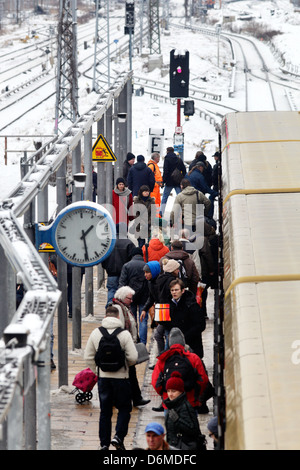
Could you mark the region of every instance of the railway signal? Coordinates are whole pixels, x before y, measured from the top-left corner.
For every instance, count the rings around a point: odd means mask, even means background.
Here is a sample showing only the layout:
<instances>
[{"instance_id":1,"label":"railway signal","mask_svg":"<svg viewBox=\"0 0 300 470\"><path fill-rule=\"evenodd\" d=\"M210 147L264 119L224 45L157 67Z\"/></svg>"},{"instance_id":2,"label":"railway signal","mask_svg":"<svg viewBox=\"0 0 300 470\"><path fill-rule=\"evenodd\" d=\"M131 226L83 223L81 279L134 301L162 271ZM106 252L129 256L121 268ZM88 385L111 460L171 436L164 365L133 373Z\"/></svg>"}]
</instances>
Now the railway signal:
<instances>
[{"instance_id":1,"label":"railway signal","mask_svg":"<svg viewBox=\"0 0 300 470\"><path fill-rule=\"evenodd\" d=\"M187 98L189 94L189 52L187 51L183 54L173 49L170 53L170 97L179 98Z\"/></svg>"}]
</instances>

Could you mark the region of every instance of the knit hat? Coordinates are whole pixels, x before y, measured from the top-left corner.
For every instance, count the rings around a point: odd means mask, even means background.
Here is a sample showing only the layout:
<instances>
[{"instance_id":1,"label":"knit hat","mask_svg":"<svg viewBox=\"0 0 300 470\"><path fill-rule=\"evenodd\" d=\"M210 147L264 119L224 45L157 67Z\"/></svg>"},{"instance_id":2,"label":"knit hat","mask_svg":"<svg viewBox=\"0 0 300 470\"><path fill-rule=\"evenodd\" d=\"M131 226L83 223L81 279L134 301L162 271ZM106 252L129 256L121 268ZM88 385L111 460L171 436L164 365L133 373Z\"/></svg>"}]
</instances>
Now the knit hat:
<instances>
[{"instance_id":1,"label":"knit hat","mask_svg":"<svg viewBox=\"0 0 300 470\"><path fill-rule=\"evenodd\" d=\"M137 158L137 162L144 162L145 161L145 157L142 155L138 155Z\"/></svg>"},{"instance_id":2,"label":"knit hat","mask_svg":"<svg viewBox=\"0 0 300 470\"><path fill-rule=\"evenodd\" d=\"M151 273L153 279L154 279L160 274L161 270L161 269L160 265L158 261L149 261L144 267L144 271L146 270ZM150 268L148 269L146 268Z\"/></svg>"},{"instance_id":3,"label":"knit hat","mask_svg":"<svg viewBox=\"0 0 300 470\"><path fill-rule=\"evenodd\" d=\"M176 260L172 259L165 259L162 261L163 265L163 271L168 273L172 273L173 272L180 267L180 265Z\"/></svg>"},{"instance_id":4,"label":"knit hat","mask_svg":"<svg viewBox=\"0 0 300 470\"><path fill-rule=\"evenodd\" d=\"M182 376L179 371L175 371L171 373L171 377L168 380L166 384L166 390L170 390L170 389L179 391L180 392L184 392L184 381L182 380Z\"/></svg>"},{"instance_id":5,"label":"knit hat","mask_svg":"<svg viewBox=\"0 0 300 470\"><path fill-rule=\"evenodd\" d=\"M173 327L170 331L169 336L169 341L168 339L169 344L169 348L170 347L175 344L179 344L183 346L185 346L185 338L181 330L177 327Z\"/></svg>"},{"instance_id":6,"label":"knit hat","mask_svg":"<svg viewBox=\"0 0 300 470\"><path fill-rule=\"evenodd\" d=\"M141 248L137 247L136 247L132 249L131 253L131 257L135 256L136 255L142 255L143 257L143 252Z\"/></svg>"},{"instance_id":7,"label":"knit hat","mask_svg":"<svg viewBox=\"0 0 300 470\"><path fill-rule=\"evenodd\" d=\"M126 158L127 161L129 161L133 159L135 159L135 155L130 152L128 152Z\"/></svg>"},{"instance_id":8,"label":"knit hat","mask_svg":"<svg viewBox=\"0 0 300 470\"><path fill-rule=\"evenodd\" d=\"M116 179L116 186L120 183L124 183L125 185L125 181L124 178L120 177Z\"/></svg>"}]
</instances>

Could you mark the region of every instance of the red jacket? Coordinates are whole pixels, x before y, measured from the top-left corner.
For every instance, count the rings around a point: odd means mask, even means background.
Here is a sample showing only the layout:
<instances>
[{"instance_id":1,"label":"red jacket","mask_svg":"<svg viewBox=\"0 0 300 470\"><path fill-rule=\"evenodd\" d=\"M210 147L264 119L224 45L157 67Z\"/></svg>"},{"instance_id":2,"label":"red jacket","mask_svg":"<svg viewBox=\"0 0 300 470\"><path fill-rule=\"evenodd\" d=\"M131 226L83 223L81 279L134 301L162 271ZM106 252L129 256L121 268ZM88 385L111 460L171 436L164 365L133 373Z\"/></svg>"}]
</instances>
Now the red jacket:
<instances>
[{"instance_id":1,"label":"red jacket","mask_svg":"<svg viewBox=\"0 0 300 470\"><path fill-rule=\"evenodd\" d=\"M186 392L186 396L190 404L194 407L200 406L199 397L203 392L207 385L209 380L204 367L202 361L199 356L194 353L185 350L184 346L180 344L173 344L169 349L158 356L158 359L152 374L152 385L158 394L163 396L162 397L164 401L167 397L168 399L167 392L163 390L163 378L164 366L167 358L175 353L178 353L187 357L191 363L196 373L197 379L197 389L191 390ZM165 404L163 402L163 407L166 408Z\"/></svg>"},{"instance_id":2,"label":"red jacket","mask_svg":"<svg viewBox=\"0 0 300 470\"><path fill-rule=\"evenodd\" d=\"M115 189L112 192L112 204L114 208L113 219L116 225L120 223L125 223L128 225L129 221L135 217L129 215L131 207L133 203L133 197L131 192L126 188L124 192L124 195L116 192Z\"/></svg>"},{"instance_id":3,"label":"red jacket","mask_svg":"<svg viewBox=\"0 0 300 470\"><path fill-rule=\"evenodd\" d=\"M148 252L148 259L146 259L146 250L145 245L142 247L144 260L147 262L148 261L158 261L169 252L169 248L164 245L159 239L155 238L154 238L150 240L147 250Z\"/></svg>"}]
</instances>

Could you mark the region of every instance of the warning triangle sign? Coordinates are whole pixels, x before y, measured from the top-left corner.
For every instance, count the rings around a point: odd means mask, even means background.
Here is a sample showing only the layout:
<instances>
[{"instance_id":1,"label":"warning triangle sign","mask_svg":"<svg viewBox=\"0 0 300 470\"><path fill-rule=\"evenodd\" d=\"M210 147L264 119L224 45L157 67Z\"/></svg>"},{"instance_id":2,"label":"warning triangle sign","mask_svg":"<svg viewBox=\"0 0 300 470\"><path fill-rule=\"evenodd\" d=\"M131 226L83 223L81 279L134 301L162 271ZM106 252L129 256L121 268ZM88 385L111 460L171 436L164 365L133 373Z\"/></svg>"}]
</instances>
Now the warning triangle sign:
<instances>
[{"instance_id":1,"label":"warning triangle sign","mask_svg":"<svg viewBox=\"0 0 300 470\"><path fill-rule=\"evenodd\" d=\"M100 134L97 139L94 145L93 144L92 155L92 159L93 161L102 162L109 162L116 161L117 159L105 138Z\"/></svg>"}]
</instances>

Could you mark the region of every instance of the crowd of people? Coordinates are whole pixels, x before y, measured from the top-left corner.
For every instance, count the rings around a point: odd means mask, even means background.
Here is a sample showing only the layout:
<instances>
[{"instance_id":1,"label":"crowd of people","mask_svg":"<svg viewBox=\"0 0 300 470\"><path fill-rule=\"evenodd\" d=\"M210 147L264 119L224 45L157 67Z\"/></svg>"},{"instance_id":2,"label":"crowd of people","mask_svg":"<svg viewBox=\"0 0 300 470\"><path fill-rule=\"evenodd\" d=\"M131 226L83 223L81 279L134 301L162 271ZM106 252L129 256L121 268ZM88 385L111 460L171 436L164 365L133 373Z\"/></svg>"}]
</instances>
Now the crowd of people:
<instances>
[{"instance_id":1,"label":"crowd of people","mask_svg":"<svg viewBox=\"0 0 300 470\"><path fill-rule=\"evenodd\" d=\"M161 405L152 411L164 413L165 429L160 423L150 422L145 429L148 450L164 450L173 449L201 451L206 448L205 438L199 427L198 414L209 413L206 401L214 396L214 388L209 379L203 358L204 354L202 334L206 327L207 314L206 301L208 288L217 288L218 237L214 215L214 202L218 194L218 182L217 173L219 154L215 153L215 167L211 166L203 152L198 152L188 169L172 147L168 147L161 172L159 167L160 155L156 151L146 164L144 155L127 154L123 169L123 176L116 179L112 197L117 238L113 251L101 264L106 272L107 300L102 326L91 333L85 348L85 360L87 365L98 377L98 388L100 404L99 435L101 450L108 450L111 444L118 450L125 450L124 441L127 434L132 408L147 405L150 401L142 396L136 373L136 365L139 361L138 345L142 344L147 348L149 324L154 333L157 350L156 363L148 366L152 369L152 387L161 398ZM110 340L110 360L117 337L124 361L116 367L116 358L113 366L99 359L106 345ZM173 189L176 195L169 223L165 219L166 204ZM118 410L115 434L111 439L113 407ZM209 425L215 431L215 422ZM197 210L199 206L203 207L203 212ZM171 233L169 227L175 227Z\"/></svg>"}]
</instances>

